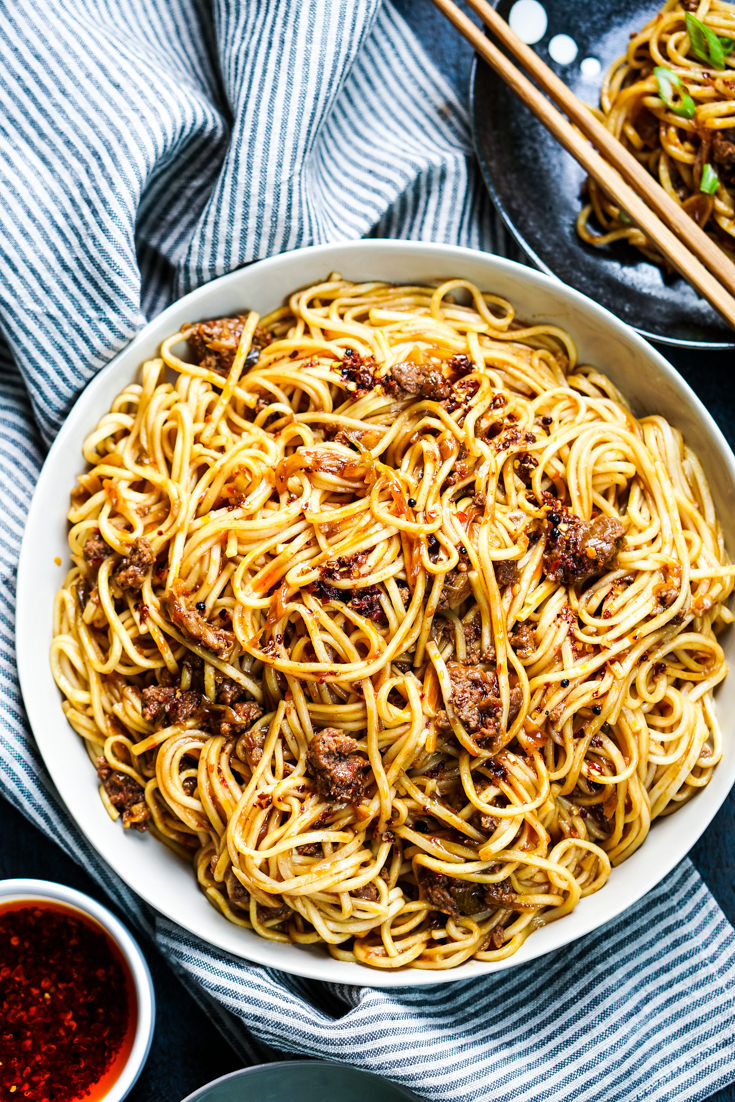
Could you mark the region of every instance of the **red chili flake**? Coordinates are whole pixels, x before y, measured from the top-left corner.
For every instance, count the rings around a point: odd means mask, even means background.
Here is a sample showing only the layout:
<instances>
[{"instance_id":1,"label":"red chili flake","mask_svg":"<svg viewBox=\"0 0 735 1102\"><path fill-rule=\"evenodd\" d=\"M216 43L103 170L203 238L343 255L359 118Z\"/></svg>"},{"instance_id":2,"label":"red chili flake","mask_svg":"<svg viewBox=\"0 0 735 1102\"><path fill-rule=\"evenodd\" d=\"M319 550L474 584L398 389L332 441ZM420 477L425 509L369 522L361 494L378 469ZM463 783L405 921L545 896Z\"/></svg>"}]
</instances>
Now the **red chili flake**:
<instances>
[{"instance_id":1,"label":"red chili flake","mask_svg":"<svg viewBox=\"0 0 735 1102\"><path fill-rule=\"evenodd\" d=\"M134 991L127 967L106 934L97 925L61 905L11 903L0 909L0 1099L16 1096L29 1102L72 1102L83 1097L90 1102L105 1096L127 1060L134 1036Z\"/></svg>"}]
</instances>

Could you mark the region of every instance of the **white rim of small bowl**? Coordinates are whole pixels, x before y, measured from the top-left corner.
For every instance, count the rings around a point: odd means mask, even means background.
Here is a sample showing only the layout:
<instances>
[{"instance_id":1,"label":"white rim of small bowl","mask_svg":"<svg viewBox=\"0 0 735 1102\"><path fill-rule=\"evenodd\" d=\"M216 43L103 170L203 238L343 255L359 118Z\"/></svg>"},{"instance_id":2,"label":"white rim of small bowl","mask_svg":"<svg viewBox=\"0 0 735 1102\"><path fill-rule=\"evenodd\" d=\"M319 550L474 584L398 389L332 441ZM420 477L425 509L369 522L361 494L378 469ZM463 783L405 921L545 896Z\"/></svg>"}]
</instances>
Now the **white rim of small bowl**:
<instances>
[{"instance_id":1,"label":"white rim of small bowl","mask_svg":"<svg viewBox=\"0 0 735 1102\"><path fill-rule=\"evenodd\" d=\"M37 682L38 665L37 624L23 610L34 605L33 525L38 515L36 538L42 538L46 519L39 511L40 490L58 497L54 461L73 444L81 461L80 426L72 427L77 409L85 410L118 367L118 360L136 355L139 367L152 330L162 330L158 342L176 329L176 317L184 306L189 320L216 315L209 299L238 287L244 276L255 272L279 276L279 301L307 283L288 273L303 260L312 283L343 266L359 267L361 254L368 266L377 255L388 269L384 253L422 263L423 279L435 284L439 267L450 267L454 277L467 277L466 268L480 264L492 269L497 291L503 278L520 281L557 300L554 312L577 311L590 323L646 358L681 405L681 421L693 424L686 407L695 415L693 433L703 432L725 477L718 477L711 464L705 471L712 486L718 480L725 498L718 512L722 518L726 508L735 518L735 458L716 422L683 378L653 346L602 306L552 277L502 257L461 246L392 239L365 239L306 247L265 259L216 278L185 295L147 324L85 387L62 426L46 458L28 514L18 569L16 635L19 675L24 701L40 750L64 802L88 840L121 878L157 911L209 945L256 964L313 979L365 987L420 986L477 978L525 964L559 949L613 921L655 887L683 859L722 806L735 777L735 764L727 771L722 763L707 791L718 795L698 804L697 820L690 828L686 846L660 855L655 868L641 869L634 886L626 880L617 882L624 890L614 894L612 881L607 887L605 918L595 918L583 899L565 919L542 928L512 957L493 963L469 961L453 969L434 971L409 968L390 971L318 957L302 946L297 954L274 954L271 942L238 937L242 932L225 921L221 934L205 933L196 921L183 919L180 906L167 905L138 886L138 877L129 860L119 864L105 854L115 848L87 824L91 813L63 795L71 786L67 762L58 762L45 723ZM62 714L60 694L58 712L71 740L77 737ZM574 332L572 321L555 321ZM363 274L347 271L347 278L363 278ZM676 813L679 821L693 800ZM599 369L610 371L611 365L602 361ZM722 782L722 772L729 776L726 788ZM392 274L386 270L381 278L390 280ZM728 542L735 554L735 537ZM645 846L628 860L634 862ZM532 312L529 318L546 317ZM689 428L682 429L690 442ZM66 502L67 486L61 488Z\"/></svg>"},{"instance_id":2,"label":"white rim of small bowl","mask_svg":"<svg viewBox=\"0 0 735 1102\"><path fill-rule=\"evenodd\" d=\"M137 1017L135 1035L130 1053L121 1073L100 1102L121 1102L127 1096L139 1077L150 1051L155 1025L155 993L148 965L138 944L122 923L104 906L80 891L59 883L37 879L16 878L0 880L0 906L13 902L47 901L63 904L78 911L96 921L111 938L123 956L133 979L137 1003Z\"/></svg>"}]
</instances>

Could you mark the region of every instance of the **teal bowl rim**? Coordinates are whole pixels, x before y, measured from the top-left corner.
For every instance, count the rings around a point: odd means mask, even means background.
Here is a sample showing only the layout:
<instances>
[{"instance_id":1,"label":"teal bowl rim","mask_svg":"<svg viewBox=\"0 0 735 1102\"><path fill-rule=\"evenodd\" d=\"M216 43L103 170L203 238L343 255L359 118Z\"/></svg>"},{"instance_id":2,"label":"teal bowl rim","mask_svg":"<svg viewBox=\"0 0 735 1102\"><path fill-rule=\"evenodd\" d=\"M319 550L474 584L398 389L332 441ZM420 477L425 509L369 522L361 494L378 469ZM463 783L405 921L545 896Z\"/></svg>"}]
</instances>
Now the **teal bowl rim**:
<instances>
[{"instance_id":1,"label":"teal bowl rim","mask_svg":"<svg viewBox=\"0 0 735 1102\"><path fill-rule=\"evenodd\" d=\"M420 1097L405 1087L374 1072L352 1066L331 1061L301 1059L292 1061L285 1060L259 1064L237 1070L222 1076L204 1085L185 1097L181 1102L204 1102L207 1092L212 1088L229 1080L247 1076L265 1069L322 1066L333 1067L348 1073L355 1072L361 1075L366 1075L380 1083L387 1083L398 1091L403 1093L407 1102L425 1102Z\"/></svg>"}]
</instances>

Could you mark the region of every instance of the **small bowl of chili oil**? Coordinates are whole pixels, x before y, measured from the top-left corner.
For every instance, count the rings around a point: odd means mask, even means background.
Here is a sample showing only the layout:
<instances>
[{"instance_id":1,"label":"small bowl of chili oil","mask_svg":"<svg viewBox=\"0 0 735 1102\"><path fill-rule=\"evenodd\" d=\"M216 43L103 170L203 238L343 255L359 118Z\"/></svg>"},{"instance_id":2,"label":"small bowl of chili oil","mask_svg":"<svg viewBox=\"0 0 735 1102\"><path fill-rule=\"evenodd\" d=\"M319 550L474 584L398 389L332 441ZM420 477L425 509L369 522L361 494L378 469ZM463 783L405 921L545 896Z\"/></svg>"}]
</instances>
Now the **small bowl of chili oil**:
<instances>
[{"instance_id":1,"label":"small bowl of chili oil","mask_svg":"<svg viewBox=\"0 0 735 1102\"><path fill-rule=\"evenodd\" d=\"M139 946L113 914L87 895L62 885L35 879L0 880L0 1098L28 1102L121 1102L131 1090L148 1056L154 1028L155 998L149 970Z\"/></svg>"}]
</instances>

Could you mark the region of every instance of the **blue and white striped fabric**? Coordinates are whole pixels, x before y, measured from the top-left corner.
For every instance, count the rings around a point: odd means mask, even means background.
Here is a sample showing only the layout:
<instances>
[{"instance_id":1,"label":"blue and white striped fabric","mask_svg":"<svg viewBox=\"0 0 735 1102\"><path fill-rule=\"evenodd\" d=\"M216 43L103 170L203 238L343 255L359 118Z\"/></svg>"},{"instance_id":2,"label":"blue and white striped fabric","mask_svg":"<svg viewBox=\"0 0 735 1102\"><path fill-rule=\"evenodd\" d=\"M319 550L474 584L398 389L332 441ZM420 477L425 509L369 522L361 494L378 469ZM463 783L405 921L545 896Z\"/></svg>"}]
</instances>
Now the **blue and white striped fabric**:
<instances>
[{"instance_id":1,"label":"blue and white striped fabric","mask_svg":"<svg viewBox=\"0 0 735 1102\"><path fill-rule=\"evenodd\" d=\"M247 964L209 948L148 909L102 864L74 826L50 784L25 723L13 652L15 572L23 524L44 451L82 386L171 298L244 263L303 245L368 235L432 239L503 251L505 246L473 167L467 118L455 95L387 0L160 0L15 0L0 9L0 351L0 464L3 492L0 526L0 780L5 796L95 876L139 929L149 934L248 1063L285 1051L350 1062L394 1078L428 1098L440 1100L563 1100L703 1099L735 1077L735 935L688 861L641 904L598 934L530 965L482 980L393 991L330 988Z\"/></svg>"}]
</instances>

